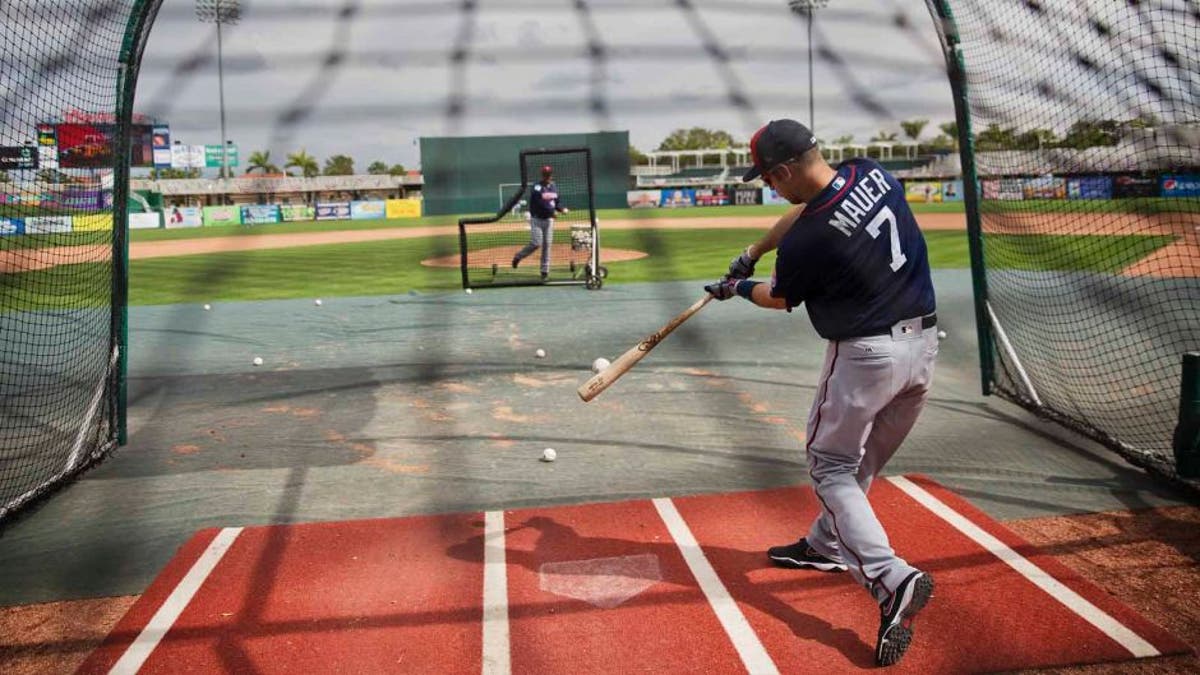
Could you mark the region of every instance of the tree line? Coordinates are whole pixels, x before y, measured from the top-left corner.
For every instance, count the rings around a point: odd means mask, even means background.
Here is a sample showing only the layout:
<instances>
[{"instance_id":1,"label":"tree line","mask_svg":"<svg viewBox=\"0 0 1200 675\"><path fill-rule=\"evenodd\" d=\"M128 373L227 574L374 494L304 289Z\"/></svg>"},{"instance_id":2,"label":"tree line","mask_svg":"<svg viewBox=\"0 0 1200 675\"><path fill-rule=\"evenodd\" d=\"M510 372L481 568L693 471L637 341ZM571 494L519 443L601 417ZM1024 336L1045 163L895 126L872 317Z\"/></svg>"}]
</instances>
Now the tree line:
<instances>
[{"instance_id":1,"label":"tree line","mask_svg":"<svg viewBox=\"0 0 1200 675\"><path fill-rule=\"evenodd\" d=\"M356 171L354 159L348 155L336 154L325 159L323 165L312 155L303 150L286 155L286 161L281 167L273 161L269 150L252 152L246 159L245 175L257 172L270 175L302 176L308 178L321 175L332 176L355 175ZM183 169L165 168L151 170L150 177L154 179L197 178L201 176L201 169ZM380 161L373 161L367 168L367 174L400 176L406 174L406 168L400 164L390 164Z\"/></svg>"},{"instance_id":2,"label":"tree line","mask_svg":"<svg viewBox=\"0 0 1200 675\"><path fill-rule=\"evenodd\" d=\"M1152 129L1160 124L1153 115L1142 115L1131 120L1095 119L1080 119L1071 124L1061 137L1052 129L1042 127L1022 130L1018 127L1008 127L992 122L981 130L975 129L974 142L976 151L1031 150L1054 148L1083 149L1093 147L1114 146L1133 129ZM917 143L919 155L958 151L959 142L958 124L953 120L935 125L941 133L921 138L930 123L926 118L899 121L900 133L891 129L882 129L865 142L898 142L901 131L909 142ZM657 146L656 151L715 149L745 149L749 143L736 140L726 131L696 127L674 130ZM818 138L819 145L848 145L856 143L854 134L847 134L827 139ZM648 156L637 148L630 145L630 160L632 165L643 165L649 162Z\"/></svg>"}]
</instances>

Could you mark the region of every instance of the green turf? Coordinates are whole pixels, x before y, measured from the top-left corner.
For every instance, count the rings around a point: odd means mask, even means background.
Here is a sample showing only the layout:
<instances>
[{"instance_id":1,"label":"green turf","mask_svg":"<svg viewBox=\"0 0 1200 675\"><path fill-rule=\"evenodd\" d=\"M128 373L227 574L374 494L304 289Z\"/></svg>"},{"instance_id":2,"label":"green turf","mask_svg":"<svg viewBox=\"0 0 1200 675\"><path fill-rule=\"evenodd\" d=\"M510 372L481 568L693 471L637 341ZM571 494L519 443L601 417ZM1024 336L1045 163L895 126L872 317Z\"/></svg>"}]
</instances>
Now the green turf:
<instances>
[{"instance_id":1,"label":"green turf","mask_svg":"<svg viewBox=\"0 0 1200 675\"><path fill-rule=\"evenodd\" d=\"M989 269L1050 270L1104 272L1117 272L1173 241L1173 237L1142 235L1096 235L1084 236L1062 235L990 235L985 238L985 255Z\"/></svg>"},{"instance_id":2,"label":"green turf","mask_svg":"<svg viewBox=\"0 0 1200 675\"><path fill-rule=\"evenodd\" d=\"M429 268L419 264L422 259L457 254L458 244L456 235L135 260L130 271L130 304L155 304L387 294L458 289L462 279L458 268ZM612 230L604 235L605 247L644 250L652 255L639 260L609 263L609 283L716 279L726 268L730 259L754 237L748 230ZM1164 236L1130 236L992 235L987 240L988 261L994 269L1037 269L1102 272L1116 272L1172 240ZM20 309L37 306L39 295L22 289L48 288L97 265L77 265L26 273L0 276ZM955 231L926 231L931 265L936 268L967 268L969 264L966 235ZM69 291L51 298L51 306L68 307L83 301ZM766 276L774 262L769 255L760 264L760 276Z\"/></svg>"}]
</instances>

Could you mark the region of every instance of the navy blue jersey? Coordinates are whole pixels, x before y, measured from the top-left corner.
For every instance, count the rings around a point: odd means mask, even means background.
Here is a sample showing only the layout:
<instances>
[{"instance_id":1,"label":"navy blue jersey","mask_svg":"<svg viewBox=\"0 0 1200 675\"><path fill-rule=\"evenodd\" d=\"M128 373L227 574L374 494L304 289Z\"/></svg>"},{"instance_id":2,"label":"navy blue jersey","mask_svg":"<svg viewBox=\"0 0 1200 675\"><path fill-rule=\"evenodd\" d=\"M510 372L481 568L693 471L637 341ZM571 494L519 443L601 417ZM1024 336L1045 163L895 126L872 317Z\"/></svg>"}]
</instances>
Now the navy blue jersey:
<instances>
[{"instance_id":1,"label":"navy blue jersey","mask_svg":"<svg viewBox=\"0 0 1200 675\"><path fill-rule=\"evenodd\" d=\"M887 332L895 322L932 313L936 307L925 242L898 181L872 159L858 158L841 163L831 184L811 200L778 246L775 272L771 282L771 296L785 298L789 309L804 302L816 332L828 340L839 340Z\"/></svg>"},{"instance_id":2,"label":"navy blue jersey","mask_svg":"<svg viewBox=\"0 0 1200 675\"><path fill-rule=\"evenodd\" d=\"M533 217L544 219L554 218L558 207L558 193L556 184L552 181L548 183L537 183L531 188L530 211Z\"/></svg>"}]
</instances>

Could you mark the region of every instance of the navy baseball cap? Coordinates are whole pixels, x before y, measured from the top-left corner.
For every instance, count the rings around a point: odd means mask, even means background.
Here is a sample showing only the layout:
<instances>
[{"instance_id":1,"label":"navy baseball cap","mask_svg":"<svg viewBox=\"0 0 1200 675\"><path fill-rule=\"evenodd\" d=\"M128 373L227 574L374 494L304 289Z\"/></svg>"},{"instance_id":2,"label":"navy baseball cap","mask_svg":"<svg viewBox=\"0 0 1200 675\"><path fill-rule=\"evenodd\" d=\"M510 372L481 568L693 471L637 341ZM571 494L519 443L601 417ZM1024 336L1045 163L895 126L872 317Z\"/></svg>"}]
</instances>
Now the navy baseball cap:
<instances>
[{"instance_id":1,"label":"navy baseball cap","mask_svg":"<svg viewBox=\"0 0 1200 675\"><path fill-rule=\"evenodd\" d=\"M806 126L794 120L788 119L781 119L772 121L758 130L750 139L750 150L754 165L743 177L742 181L750 181L781 164L798 157L817 145L816 138Z\"/></svg>"}]
</instances>

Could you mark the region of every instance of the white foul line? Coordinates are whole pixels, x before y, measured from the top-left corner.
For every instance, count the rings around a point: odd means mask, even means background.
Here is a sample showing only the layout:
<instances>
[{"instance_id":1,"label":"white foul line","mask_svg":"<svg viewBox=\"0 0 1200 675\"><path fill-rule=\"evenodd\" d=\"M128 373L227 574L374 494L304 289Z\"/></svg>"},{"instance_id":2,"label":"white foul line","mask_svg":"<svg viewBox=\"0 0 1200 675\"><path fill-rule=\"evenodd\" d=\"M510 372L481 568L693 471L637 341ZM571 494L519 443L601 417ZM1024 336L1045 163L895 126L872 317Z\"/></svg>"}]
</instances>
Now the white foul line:
<instances>
[{"instance_id":1,"label":"white foul line","mask_svg":"<svg viewBox=\"0 0 1200 675\"><path fill-rule=\"evenodd\" d=\"M719 620L740 656L745 667L751 675L764 674L777 674L778 670L746 619L705 556L686 523L670 499L656 498L653 502L676 544Z\"/></svg>"},{"instance_id":2,"label":"white foul line","mask_svg":"<svg viewBox=\"0 0 1200 675\"><path fill-rule=\"evenodd\" d=\"M482 674L487 675L508 675L511 671L508 596L506 562L504 511L489 511L485 513L483 599Z\"/></svg>"},{"instance_id":3,"label":"white foul line","mask_svg":"<svg viewBox=\"0 0 1200 675\"><path fill-rule=\"evenodd\" d=\"M158 644L168 632L203 583L241 532L241 527L222 529L167 598L145 627L112 668L110 674L131 675L137 672L144 664Z\"/></svg>"},{"instance_id":4,"label":"white foul line","mask_svg":"<svg viewBox=\"0 0 1200 675\"><path fill-rule=\"evenodd\" d=\"M1008 565L1052 597L1126 649L1137 658L1157 656L1161 653L1152 645L1115 619L1038 567L1002 542L973 523L930 493L905 477L889 477L890 481L915 500Z\"/></svg>"}]
</instances>

